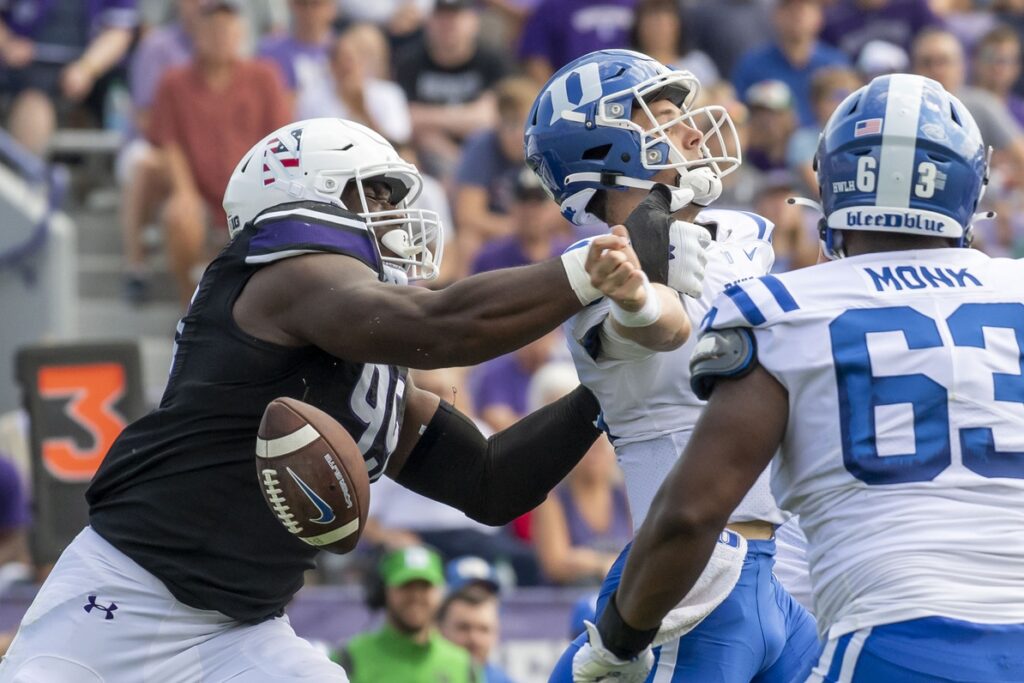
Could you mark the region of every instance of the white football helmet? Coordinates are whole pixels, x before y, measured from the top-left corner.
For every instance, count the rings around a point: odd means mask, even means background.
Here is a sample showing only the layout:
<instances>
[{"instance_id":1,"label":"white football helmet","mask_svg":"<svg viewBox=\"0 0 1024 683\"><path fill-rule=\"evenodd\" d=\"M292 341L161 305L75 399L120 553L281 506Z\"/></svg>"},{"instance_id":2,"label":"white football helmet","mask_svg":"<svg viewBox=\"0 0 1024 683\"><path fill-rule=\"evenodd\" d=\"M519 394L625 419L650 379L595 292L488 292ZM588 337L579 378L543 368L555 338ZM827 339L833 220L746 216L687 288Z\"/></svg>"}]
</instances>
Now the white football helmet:
<instances>
[{"instance_id":1,"label":"white football helmet","mask_svg":"<svg viewBox=\"0 0 1024 683\"><path fill-rule=\"evenodd\" d=\"M229 233L233 237L262 212L282 204L306 201L328 203L359 214L376 244L384 264L404 271L409 280L432 279L437 276L443 253L444 228L436 212L411 208L422 190L422 180L415 166L402 160L390 143L374 131L358 123L336 118L318 118L291 123L266 136L243 157L230 178L223 203L228 219ZM369 212L363 184L372 179L384 180L391 187L394 210ZM340 195L353 180L357 184L361 206L346 207Z\"/></svg>"}]
</instances>

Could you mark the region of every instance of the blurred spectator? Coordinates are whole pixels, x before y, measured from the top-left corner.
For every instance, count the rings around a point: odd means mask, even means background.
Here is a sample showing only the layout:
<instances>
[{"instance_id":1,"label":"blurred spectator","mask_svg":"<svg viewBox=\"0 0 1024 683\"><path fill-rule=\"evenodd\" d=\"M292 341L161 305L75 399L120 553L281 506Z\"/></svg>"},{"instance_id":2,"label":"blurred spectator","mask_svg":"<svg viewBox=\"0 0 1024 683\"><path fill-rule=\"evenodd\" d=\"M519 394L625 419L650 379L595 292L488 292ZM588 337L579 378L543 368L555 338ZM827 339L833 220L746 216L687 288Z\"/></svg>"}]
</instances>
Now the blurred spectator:
<instances>
[{"instance_id":1,"label":"blurred spectator","mask_svg":"<svg viewBox=\"0 0 1024 683\"><path fill-rule=\"evenodd\" d=\"M782 170L766 174L762 178L753 208L754 212L765 217L775 225L772 242L775 255L775 262L771 272L783 272L812 265L818 261L819 243L815 230L818 216L811 216L809 221L805 223L805 208L800 206L791 204L787 200L798 192L796 180L790 172Z\"/></svg>"},{"instance_id":2,"label":"blurred spectator","mask_svg":"<svg viewBox=\"0 0 1024 683\"><path fill-rule=\"evenodd\" d=\"M480 588L496 596L501 592L502 581L495 567L484 559L477 556L468 555L451 559L445 566L446 581L449 594L469 587Z\"/></svg>"},{"instance_id":3,"label":"blurred spectator","mask_svg":"<svg viewBox=\"0 0 1024 683\"><path fill-rule=\"evenodd\" d=\"M1007 26L998 26L983 37L976 48L974 63L974 85L990 93L1003 102L1018 124L1024 125L1024 99L1011 91L1021 72L1021 46L1020 39L1015 31Z\"/></svg>"},{"instance_id":4,"label":"blurred spectator","mask_svg":"<svg viewBox=\"0 0 1024 683\"><path fill-rule=\"evenodd\" d=\"M691 48L682 24L682 17L676 0L641 0L636 9L630 43L633 49L645 54L674 69L690 71L704 88L710 86L719 80L719 72L709 56L700 50Z\"/></svg>"},{"instance_id":5,"label":"blurred spectator","mask_svg":"<svg viewBox=\"0 0 1024 683\"><path fill-rule=\"evenodd\" d=\"M994 147L999 157L994 160L997 165L1006 161L1013 163L1017 169L1024 169L1024 135L1005 104L992 94L983 90L965 85L965 64L962 46L951 33L940 29L927 29L913 43L912 56L914 72L936 80L947 90L957 96L973 115L985 143Z\"/></svg>"},{"instance_id":6,"label":"blurred spectator","mask_svg":"<svg viewBox=\"0 0 1024 683\"><path fill-rule=\"evenodd\" d=\"M241 156L264 135L285 124L291 117L286 95L274 66L240 57L244 30L238 12L239 0L203 0L201 16L195 35L196 54L193 63L167 71L158 88L151 121L151 140L162 151L171 181L171 195L164 210L164 223L170 266L178 284L181 303L186 306L195 286L195 269L203 265L208 222L222 229L218 239L226 240L226 220L221 203L228 179Z\"/></svg>"},{"instance_id":7,"label":"blurred spectator","mask_svg":"<svg viewBox=\"0 0 1024 683\"><path fill-rule=\"evenodd\" d=\"M942 25L941 19L930 8L928 0L839 0L829 7L822 35L822 39L846 53L851 60L856 60L862 48L872 40L883 40L901 47L909 52L915 36L925 28Z\"/></svg>"},{"instance_id":8,"label":"blurred spectator","mask_svg":"<svg viewBox=\"0 0 1024 683\"><path fill-rule=\"evenodd\" d=\"M81 103L92 95L94 103L102 103L102 94L95 92L98 81L125 57L131 44L137 17L134 0L97 0L87 3L80 0L24 0L20 2L0 2L0 98L9 101L6 126L14 139L39 157L44 156L58 122L58 112L62 114L73 105Z\"/></svg>"},{"instance_id":9,"label":"blurred spectator","mask_svg":"<svg viewBox=\"0 0 1024 683\"><path fill-rule=\"evenodd\" d=\"M475 664L482 673L482 683L513 683L506 673L490 660L500 637L499 604L497 594L479 586L470 585L459 589L451 589L439 608L438 621L441 634L452 642L468 651Z\"/></svg>"},{"instance_id":10,"label":"blurred spectator","mask_svg":"<svg viewBox=\"0 0 1024 683\"><path fill-rule=\"evenodd\" d=\"M513 190L514 199L510 209L513 233L505 237L498 237L485 244L475 256L470 274L535 263L560 255L572 241L566 233L566 224L557 205L550 200L535 173L525 166L521 166ZM460 230L464 229L464 224L460 224Z\"/></svg>"},{"instance_id":11,"label":"blurred spectator","mask_svg":"<svg viewBox=\"0 0 1024 683\"><path fill-rule=\"evenodd\" d=\"M525 77L512 77L501 80L495 88L498 116L497 126L474 135L466 141L455 175L456 190L455 198L460 258L468 269L482 244L495 238L509 235L514 229L511 213L514 183L524 167L523 132L528 114L537 93L537 86Z\"/></svg>"},{"instance_id":12,"label":"blurred spectator","mask_svg":"<svg viewBox=\"0 0 1024 683\"><path fill-rule=\"evenodd\" d=\"M747 142L744 151L744 163L760 171L769 171L786 168L787 163L787 150L790 139L797 126L793 95L785 82L777 80L766 80L754 84L745 92L744 99L750 113Z\"/></svg>"},{"instance_id":13,"label":"blurred spectator","mask_svg":"<svg viewBox=\"0 0 1024 683\"><path fill-rule=\"evenodd\" d=\"M378 26L368 23L358 23L347 26L343 33L355 48L358 56L362 62L367 76L373 78L384 80L391 80L391 51L386 37Z\"/></svg>"},{"instance_id":14,"label":"blurred spectator","mask_svg":"<svg viewBox=\"0 0 1024 683\"><path fill-rule=\"evenodd\" d=\"M133 55L130 66L130 84L134 117L134 127L139 136L124 147L120 159L124 180L120 216L125 264L125 293L131 303L141 303L148 298L148 277L142 240L143 227L154 220L156 213L170 193L170 176L160 154L149 142L151 115L157 87L168 69L185 64L192 58L194 38L199 20L201 0L176 0L176 21L147 32Z\"/></svg>"},{"instance_id":15,"label":"blurred spectator","mask_svg":"<svg viewBox=\"0 0 1024 683\"><path fill-rule=\"evenodd\" d=\"M822 27L823 11L819 0L778 0L773 16L775 39L774 43L748 51L740 61L732 75L732 80L738 93L745 94L750 86L762 80L781 80L787 84L792 93L801 125L808 125L815 122L810 102L810 83L813 73L820 68L831 66L847 66L849 62L843 53L819 41L818 37Z\"/></svg>"},{"instance_id":16,"label":"blurred spectator","mask_svg":"<svg viewBox=\"0 0 1024 683\"><path fill-rule=\"evenodd\" d=\"M527 392L534 373L552 359L554 348L560 341L560 331L554 331L513 352L474 367L469 378L476 415L493 431L503 430L528 413Z\"/></svg>"},{"instance_id":17,"label":"blurred spectator","mask_svg":"<svg viewBox=\"0 0 1024 683\"><path fill-rule=\"evenodd\" d=\"M300 97L311 89L319 87L329 79L327 64L328 59L327 52L333 37L333 23L337 10L336 0L289 0L290 18L290 33L266 37L258 44L258 55L277 65L286 87L293 97Z\"/></svg>"},{"instance_id":18,"label":"blurred spectator","mask_svg":"<svg viewBox=\"0 0 1024 683\"><path fill-rule=\"evenodd\" d=\"M981 38L999 24L990 7L991 0L986 0L977 3L973 0L929 0L929 6L939 19L942 25L956 35L968 51L972 52Z\"/></svg>"},{"instance_id":19,"label":"blurred spectator","mask_svg":"<svg viewBox=\"0 0 1024 683\"><path fill-rule=\"evenodd\" d=\"M410 47L397 59L396 75L411 104L414 138L426 168L440 177L447 178L460 153L459 144L467 135L494 124L496 116L493 86L506 74L507 68L500 55L482 46L479 41L479 18L471 0L437 0L435 10L428 19L423 39Z\"/></svg>"},{"instance_id":20,"label":"blurred spectator","mask_svg":"<svg viewBox=\"0 0 1024 683\"><path fill-rule=\"evenodd\" d=\"M401 144L408 142L411 135L411 126L409 106L403 91L396 83L369 76L367 64L359 53L357 36L367 25L358 25L341 34L332 44L329 55L330 73L327 80L315 83L300 93L296 108L296 118L335 117L356 121L370 127L394 143Z\"/></svg>"},{"instance_id":21,"label":"blurred spectator","mask_svg":"<svg viewBox=\"0 0 1024 683\"><path fill-rule=\"evenodd\" d=\"M246 25L246 37L243 43L243 50L246 55L252 54L255 48L255 42L263 36L285 34L288 27L288 0L245 0L240 6L240 13ZM143 24L147 26L160 26L173 20L174 6L170 0L137 0Z\"/></svg>"},{"instance_id":22,"label":"blurred spectator","mask_svg":"<svg viewBox=\"0 0 1024 683\"><path fill-rule=\"evenodd\" d=\"M856 73L849 69L837 68L826 68L815 73L811 86L811 99L815 117L815 124L799 128L790 138L786 154L788 167L803 184L806 190L817 196L818 192L816 175L812 167L821 131L839 104L863 84Z\"/></svg>"},{"instance_id":23,"label":"blurred spectator","mask_svg":"<svg viewBox=\"0 0 1024 683\"><path fill-rule=\"evenodd\" d=\"M629 32L634 20L633 9L638 0L542 0L535 7L522 32L519 55L527 74L538 84L542 84L558 69L575 58L596 50L622 47L628 44Z\"/></svg>"},{"instance_id":24,"label":"blurred spectator","mask_svg":"<svg viewBox=\"0 0 1024 683\"><path fill-rule=\"evenodd\" d=\"M901 47L882 40L871 40L862 48L856 62L856 67L865 82L882 75L906 72L910 63L909 54Z\"/></svg>"},{"instance_id":25,"label":"blurred spectator","mask_svg":"<svg viewBox=\"0 0 1024 683\"><path fill-rule=\"evenodd\" d=\"M606 437L601 437L568 476L532 514L532 533L537 555L544 575L555 584L595 585L600 583L624 546L633 537L626 493L616 466L614 451Z\"/></svg>"},{"instance_id":26,"label":"blurred spectator","mask_svg":"<svg viewBox=\"0 0 1024 683\"><path fill-rule=\"evenodd\" d=\"M1010 26L1017 34L1022 44L1024 44L1024 0L994 0L991 7L997 20L1001 23ZM1013 90L1020 96L1024 96L1024 73L1018 79Z\"/></svg>"},{"instance_id":27,"label":"blurred spectator","mask_svg":"<svg viewBox=\"0 0 1024 683\"><path fill-rule=\"evenodd\" d=\"M468 682L477 680L475 667L467 651L445 639L436 629L435 619L442 596L444 581L440 557L430 549L419 545L387 553L380 561L379 572L384 594L385 624L377 631L356 636L334 655L334 659L344 667L352 683L377 683L392 681L405 683Z\"/></svg>"},{"instance_id":28,"label":"blurred spectator","mask_svg":"<svg viewBox=\"0 0 1024 683\"><path fill-rule=\"evenodd\" d=\"M771 35L766 29L771 23L770 3L763 0L684 0L685 12L685 24L692 45L710 56L721 74L732 74L741 57L749 51L763 46L770 41Z\"/></svg>"}]
</instances>

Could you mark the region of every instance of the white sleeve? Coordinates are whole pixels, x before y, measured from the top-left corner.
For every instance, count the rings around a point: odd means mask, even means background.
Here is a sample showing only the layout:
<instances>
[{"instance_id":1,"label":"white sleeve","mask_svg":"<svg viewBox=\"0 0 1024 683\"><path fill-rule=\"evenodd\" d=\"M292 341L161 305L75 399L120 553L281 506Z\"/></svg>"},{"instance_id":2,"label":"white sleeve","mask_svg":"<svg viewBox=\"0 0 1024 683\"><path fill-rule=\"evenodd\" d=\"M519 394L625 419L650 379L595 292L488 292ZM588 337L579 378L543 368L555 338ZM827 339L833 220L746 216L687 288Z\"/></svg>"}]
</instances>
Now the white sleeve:
<instances>
[{"instance_id":1,"label":"white sleeve","mask_svg":"<svg viewBox=\"0 0 1024 683\"><path fill-rule=\"evenodd\" d=\"M624 337L615 331L611 323L609 315L610 304L607 299L602 298L588 306L569 321L566 326L567 335L573 344L581 349L597 367L607 367L618 363L645 359L656 353Z\"/></svg>"}]
</instances>

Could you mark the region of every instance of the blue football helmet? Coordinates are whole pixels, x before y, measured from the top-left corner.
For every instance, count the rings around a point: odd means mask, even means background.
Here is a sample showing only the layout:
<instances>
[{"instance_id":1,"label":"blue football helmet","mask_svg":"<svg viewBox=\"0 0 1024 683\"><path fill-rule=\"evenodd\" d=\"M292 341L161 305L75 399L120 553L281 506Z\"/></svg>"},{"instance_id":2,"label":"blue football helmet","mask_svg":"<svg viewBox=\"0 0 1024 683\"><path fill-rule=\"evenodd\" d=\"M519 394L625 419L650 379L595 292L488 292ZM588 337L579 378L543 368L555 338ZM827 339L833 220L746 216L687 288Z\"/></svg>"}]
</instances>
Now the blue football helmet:
<instances>
[{"instance_id":1,"label":"blue football helmet","mask_svg":"<svg viewBox=\"0 0 1024 683\"><path fill-rule=\"evenodd\" d=\"M896 74L878 77L846 98L829 119L819 141L815 162L824 219L821 230L826 254L835 259L844 255L836 239L835 230L879 231L957 239L960 246L969 246L977 208L987 183L990 151L985 148L977 125L966 107L936 81L918 75Z\"/></svg>"},{"instance_id":2,"label":"blue football helmet","mask_svg":"<svg viewBox=\"0 0 1024 683\"><path fill-rule=\"evenodd\" d=\"M710 170L718 180L737 168L741 160L738 134L726 110L719 105L690 109L699 92L699 82L690 72L673 70L646 55L628 50L615 49L592 52L564 66L546 83L530 110L525 131L526 160L570 221L580 225L596 221L585 209L596 191L628 188L651 189L653 176L663 169L678 169L681 184L688 171L700 167ZM666 134L671 127L683 122L702 132L699 160L687 160ZM683 112L677 117L659 124L647 104L663 98L671 99ZM642 126L631 119L638 106L647 114Z\"/></svg>"}]
</instances>

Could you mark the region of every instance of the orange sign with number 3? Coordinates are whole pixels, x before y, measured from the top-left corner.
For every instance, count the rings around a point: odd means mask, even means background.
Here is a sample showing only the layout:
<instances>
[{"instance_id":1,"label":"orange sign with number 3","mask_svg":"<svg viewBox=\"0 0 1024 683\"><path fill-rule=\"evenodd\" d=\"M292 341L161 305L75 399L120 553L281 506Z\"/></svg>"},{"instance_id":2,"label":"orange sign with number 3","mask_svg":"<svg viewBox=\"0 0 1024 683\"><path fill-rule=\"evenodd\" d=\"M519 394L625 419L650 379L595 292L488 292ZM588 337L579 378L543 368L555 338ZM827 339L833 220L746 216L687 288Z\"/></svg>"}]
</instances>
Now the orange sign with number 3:
<instances>
[{"instance_id":1,"label":"orange sign with number 3","mask_svg":"<svg viewBox=\"0 0 1024 683\"><path fill-rule=\"evenodd\" d=\"M59 480L70 482L82 482L90 480L116 438L126 425L125 418L113 407L124 395L126 387L125 367L118 363L96 363L90 364L51 366L40 368L38 372L38 394L45 399L66 399L65 414L92 437L92 443L84 448L79 447L71 437L53 437L44 439L42 446L42 461L49 472Z\"/></svg>"}]
</instances>

